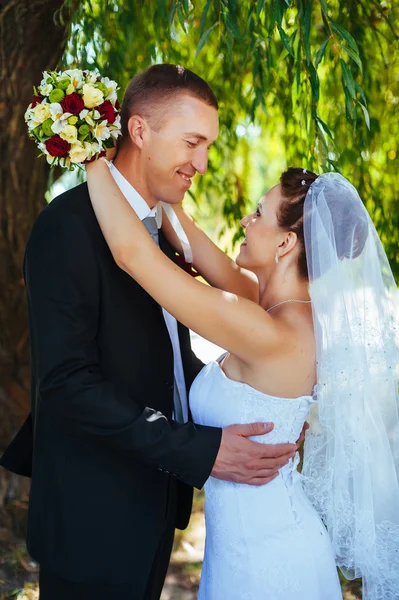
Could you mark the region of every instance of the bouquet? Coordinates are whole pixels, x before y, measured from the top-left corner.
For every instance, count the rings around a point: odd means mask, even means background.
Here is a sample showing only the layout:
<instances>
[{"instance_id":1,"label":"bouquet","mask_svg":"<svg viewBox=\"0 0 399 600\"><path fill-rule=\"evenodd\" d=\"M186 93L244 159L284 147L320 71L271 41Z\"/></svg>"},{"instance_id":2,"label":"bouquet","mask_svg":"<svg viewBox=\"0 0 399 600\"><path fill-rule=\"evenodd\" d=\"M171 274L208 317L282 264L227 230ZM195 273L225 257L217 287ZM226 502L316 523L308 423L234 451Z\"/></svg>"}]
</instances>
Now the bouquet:
<instances>
[{"instance_id":1,"label":"bouquet","mask_svg":"<svg viewBox=\"0 0 399 600\"><path fill-rule=\"evenodd\" d=\"M105 155L106 149L114 146L115 139L121 134L121 130L116 82L102 76L96 71L82 71L78 69L72 69L61 72L44 72L40 86L34 89L34 96L25 114L29 136L35 140L41 153L39 156L45 155L50 166L58 165L71 170L95 159Z\"/></svg>"}]
</instances>

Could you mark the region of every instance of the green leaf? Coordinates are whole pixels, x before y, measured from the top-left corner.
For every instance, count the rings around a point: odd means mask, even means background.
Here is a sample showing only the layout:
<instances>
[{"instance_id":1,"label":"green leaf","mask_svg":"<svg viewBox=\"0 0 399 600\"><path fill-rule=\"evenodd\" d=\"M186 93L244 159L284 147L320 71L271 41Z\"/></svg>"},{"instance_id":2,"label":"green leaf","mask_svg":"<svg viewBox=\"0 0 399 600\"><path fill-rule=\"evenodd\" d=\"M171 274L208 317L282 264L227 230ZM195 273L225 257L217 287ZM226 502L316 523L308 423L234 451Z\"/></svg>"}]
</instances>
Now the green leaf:
<instances>
[{"instance_id":1,"label":"green leaf","mask_svg":"<svg viewBox=\"0 0 399 600\"><path fill-rule=\"evenodd\" d=\"M263 9L265 4L265 0L257 0L256 13L256 21L258 21L261 13Z\"/></svg>"},{"instance_id":2,"label":"green leaf","mask_svg":"<svg viewBox=\"0 0 399 600\"><path fill-rule=\"evenodd\" d=\"M225 19L225 20L227 27L234 37L241 41L243 39L241 34L236 23L226 14Z\"/></svg>"},{"instance_id":3,"label":"green leaf","mask_svg":"<svg viewBox=\"0 0 399 600\"><path fill-rule=\"evenodd\" d=\"M309 73L312 90L312 95L314 104L318 104L317 103L319 99L319 91L320 89L319 78L317 74L316 70L313 64L311 63L310 62L309 69Z\"/></svg>"},{"instance_id":4,"label":"green leaf","mask_svg":"<svg viewBox=\"0 0 399 600\"><path fill-rule=\"evenodd\" d=\"M175 1L174 1L171 8L168 18L169 26L171 26L174 20L174 19L176 12L177 6Z\"/></svg>"},{"instance_id":5,"label":"green leaf","mask_svg":"<svg viewBox=\"0 0 399 600\"><path fill-rule=\"evenodd\" d=\"M360 101L359 104L361 107L363 111L366 124L367 127L370 131L370 119L368 111L366 107Z\"/></svg>"},{"instance_id":6,"label":"green leaf","mask_svg":"<svg viewBox=\"0 0 399 600\"><path fill-rule=\"evenodd\" d=\"M358 56L359 54L359 50L356 42L350 33L342 27L330 19L330 25L333 31L342 39L346 41L346 42Z\"/></svg>"},{"instance_id":7,"label":"green leaf","mask_svg":"<svg viewBox=\"0 0 399 600\"><path fill-rule=\"evenodd\" d=\"M197 58L207 41L212 31L218 24L219 23L214 23L213 25L204 32L200 39L196 49L196 53L195 58Z\"/></svg>"},{"instance_id":8,"label":"green leaf","mask_svg":"<svg viewBox=\"0 0 399 600\"><path fill-rule=\"evenodd\" d=\"M357 82L355 82L355 86L357 93L359 93L363 101L363 103L367 108L367 102L366 97L363 90Z\"/></svg>"},{"instance_id":9,"label":"green leaf","mask_svg":"<svg viewBox=\"0 0 399 600\"><path fill-rule=\"evenodd\" d=\"M330 38L327 38L320 47L316 54L315 61L315 68L317 69L318 66L322 60L327 46L330 40Z\"/></svg>"},{"instance_id":10,"label":"green leaf","mask_svg":"<svg viewBox=\"0 0 399 600\"><path fill-rule=\"evenodd\" d=\"M326 0L320 0L320 5L321 3L322 10L327 17L328 15L328 9L327 5Z\"/></svg>"},{"instance_id":11,"label":"green leaf","mask_svg":"<svg viewBox=\"0 0 399 600\"><path fill-rule=\"evenodd\" d=\"M318 122L321 126L330 139L333 140L333 136L328 126L321 118L317 116L316 118Z\"/></svg>"},{"instance_id":12,"label":"green leaf","mask_svg":"<svg viewBox=\"0 0 399 600\"><path fill-rule=\"evenodd\" d=\"M310 40L310 33L311 19L313 4L313 0L310 0L306 9L303 24L303 31L304 47L306 58L307 64L309 65L311 61Z\"/></svg>"},{"instance_id":13,"label":"green leaf","mask_svg":"<svg viewBox=\"0 0 399 600\"><path fill-rule=\"evenodd\" d=\"M207 17L211 3L212 0L208 0L203 10L200 21L200 28L199 33L201 39L202 34L203 35L205 28Z\"/></svg>"},{"instance_id":14,"label":"green leaf","mask_svg":"<svg viewBox=\"0 0 399 600\"><path fill-rule=\"evenodd\" d=\"M301 41L299 41L298 48L298 50L296 60L296 83L297 93L299 90L300 85L301 67Z\"/></svg>"},{"instance_id":15,"label":"green leaf","mask_svg":"<svg viewBox=\"0 0 399 600\"><path fill-rule=\"evenodd\" d=\"M354 79L352 74L347 65L343 59L340 59L340 60L344 81L346 88L349 92L351 97L354 98L356 97L356 88Z\"/></svg>"},{"instance_id":16,"label":"green leaf","mask_svg":"<svg viewBox=\"0 0 399 600\"><path fill-rule=\"evenodd\" d=\"M180 24L185 34L187 35L188 31L187 28L187 24L186 24L184 15L180 4L179 4L177 9L178 17Z\"/></svg>"},{"instance_id":17,"label":"green leaf","mask_svg":"<svg viewBox=\"0 0 399 600\"><path fill-rule=\"evenodd\" d=\"M362 62L358 54L353 51L352 49L347 46L342 44L341 47L352 59L357 65L359 68L362 73L363 71L363 67Z\"/></svg>"},{"instance_id":18,"label":"green leaf","mask_svg":"<svg viewBox=\"0 0 399 600\"><path fill-rule=\"evenodd\" d=\"M274 0L273 2L275 11L277 24L281 26L282 25L283 11L281 8L280 0Z\"/></svg>"},{"instance_id":19,"label":"green leaf","mask_svg":"<svg viewBox=\"0 0 399 600\"><path fill-rule=\"evenodd\" d=\"M287 35L283 29L278 23L277 25L281 40L284 46L289 53L294 59L296 57L295 56L292 48Z\"/></svg>"},{"instance_id":20,"label":"green leaf","mask_svg":"<svg viewBox=\"0 0 399 600\"><path fill-rule=\"evenodd\" d=\"M345 87L344 90L345 96L346 116L351 122L354 118L354 109L353 100L349 92L347 87Z\"/></svg>"}]
</instances>

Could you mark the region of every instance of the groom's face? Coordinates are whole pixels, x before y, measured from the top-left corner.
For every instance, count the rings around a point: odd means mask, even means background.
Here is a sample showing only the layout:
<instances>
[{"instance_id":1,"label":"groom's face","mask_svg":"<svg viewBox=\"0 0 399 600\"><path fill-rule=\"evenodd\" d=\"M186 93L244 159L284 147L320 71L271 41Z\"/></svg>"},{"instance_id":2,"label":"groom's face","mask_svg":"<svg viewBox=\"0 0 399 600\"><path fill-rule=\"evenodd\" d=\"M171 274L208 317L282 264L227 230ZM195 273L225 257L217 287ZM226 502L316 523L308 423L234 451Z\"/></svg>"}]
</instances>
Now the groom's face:
<instances>
[{"instance_id":1,"label":"groom's face","mask_svg":"<svg viewBox=\"0 0 399 600\"><path fill-rule=\"evenodd\" d=\"M208 164L208 148L216 140L218 133L218 114L215 108L193 97L181 94L172 101L159 126L155 128L151 123L147 122L148 127L142 149L143 167L145 171L146 186L151 196L157 201L164 201L172 204L181 202L186 191L191 187L192 179L196 173L205 174Z\"/></svg>"}]
</instances>

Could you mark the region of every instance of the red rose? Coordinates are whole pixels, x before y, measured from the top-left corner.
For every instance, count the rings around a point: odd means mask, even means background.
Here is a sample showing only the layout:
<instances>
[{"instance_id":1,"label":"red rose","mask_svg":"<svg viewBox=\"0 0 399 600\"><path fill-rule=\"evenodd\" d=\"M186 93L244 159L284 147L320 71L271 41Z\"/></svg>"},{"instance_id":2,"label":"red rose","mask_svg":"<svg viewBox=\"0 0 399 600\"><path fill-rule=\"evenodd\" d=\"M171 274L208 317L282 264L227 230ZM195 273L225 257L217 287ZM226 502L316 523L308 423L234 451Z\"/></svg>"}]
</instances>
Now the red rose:
<instances>
[{"instance_id":1,"label":"red rose","mask_svg":"<svg viewBox=\"0 0 399 600\"><path fill-rule=\"evenodd\" d=\"M73 114L71 115L79 116L80 112L84 109L84 102L81 96L76 92L64 96L60 103L64 111Z\"/></svg>"},{"instance_id":2,"label":"red rose","mask_svg":"<svg viewBox=\"0 0 399 600\"><path fill-rule=\"evenodd\" d=\"M107 120L109 124L113 124L115 121L116 116L111 101L107 100L100 105L95 109L99 111L99 112L102 117Z\"/></svg>"},{"instance_id":3,"label":"red rose","mask_svg":"<svg viewBox=\"0 0 399 600\"><path fill-rule=\"evenodd\" d=\"M115 104L115 108L118 112L120 109L120 104L118 99L116 99Z\"/></svg>"},{"instance_id":4,"label":"red rose","mask_svg":"<svg viewBox=\"0 0 399 600\"><path fill-rule=\"evenodd\" d=\"M98 156L95 153L91 159L88 159L81 164L88 164L99 158L106 156L106 151L104 150L100 152Z\"/></svg>"},{"instance_id":5,"label":"red rose","mask_svg":"<svg viewBox=\"0 0 399 600\"><path fill-rule=\"evenodd\" d=\"M57 134L48 139L45 143L47 150L51 156L56 157L65 157L70 149L70 143L63 139Z\"/></svg>"},{"instance_id":6,"label":"red rose","mask_svg":"<svg viewBox=\"0 0 399 600\"><path fill-rule=\"evenodd\" d=\"M34 95L32 101L32 108L33 108L38 104L42 103L43 99L42 97L38 95Z\"/></svg>"}]
</instances>

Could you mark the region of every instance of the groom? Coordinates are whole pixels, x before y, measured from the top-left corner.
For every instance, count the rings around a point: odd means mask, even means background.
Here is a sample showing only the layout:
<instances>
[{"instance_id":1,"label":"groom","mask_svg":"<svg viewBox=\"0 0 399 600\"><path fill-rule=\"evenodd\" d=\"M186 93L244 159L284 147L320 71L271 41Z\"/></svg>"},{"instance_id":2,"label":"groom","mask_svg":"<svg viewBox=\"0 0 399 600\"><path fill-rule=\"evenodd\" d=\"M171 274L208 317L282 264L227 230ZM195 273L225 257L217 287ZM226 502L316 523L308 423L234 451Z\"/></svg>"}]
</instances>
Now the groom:
<instances>
[{"instance_id":1,"label":"groom","mask_svg":"<svg viewBox=\"0 0 399 600\"><path fill-rule=\"evenodd\" d=\"M115 264L94 215L85 183L53 200L36 221L27 247L24 269L28 303L32 361L32 414L1 460L4 467L32 477L27 543L30 553L40 564L40 600L159 600L169 561L175 527L186 528L190 516L193 487L201 488L209 476L244 483L267 483L295 452L295 445L260 445L245 438L266 433L272 428L263 424L235 426L219 429L192 424L186 394L202 365L191 351L188 330L157 305L140 286ZM217 100L207 83L190 71L168 64L153 66L135 77L127 88L121 113L123 137L112 170L115 180L149 230L162 223L157 201L181 202L194 174L207 172L208 146L217 138ZM137 122L144 118L156 133L152 147L137 134ZM162 250L173 259L174 253L161 232L155 232ZM190 131L181 128L190 116Z\"/></svg>"}]
</instances>

